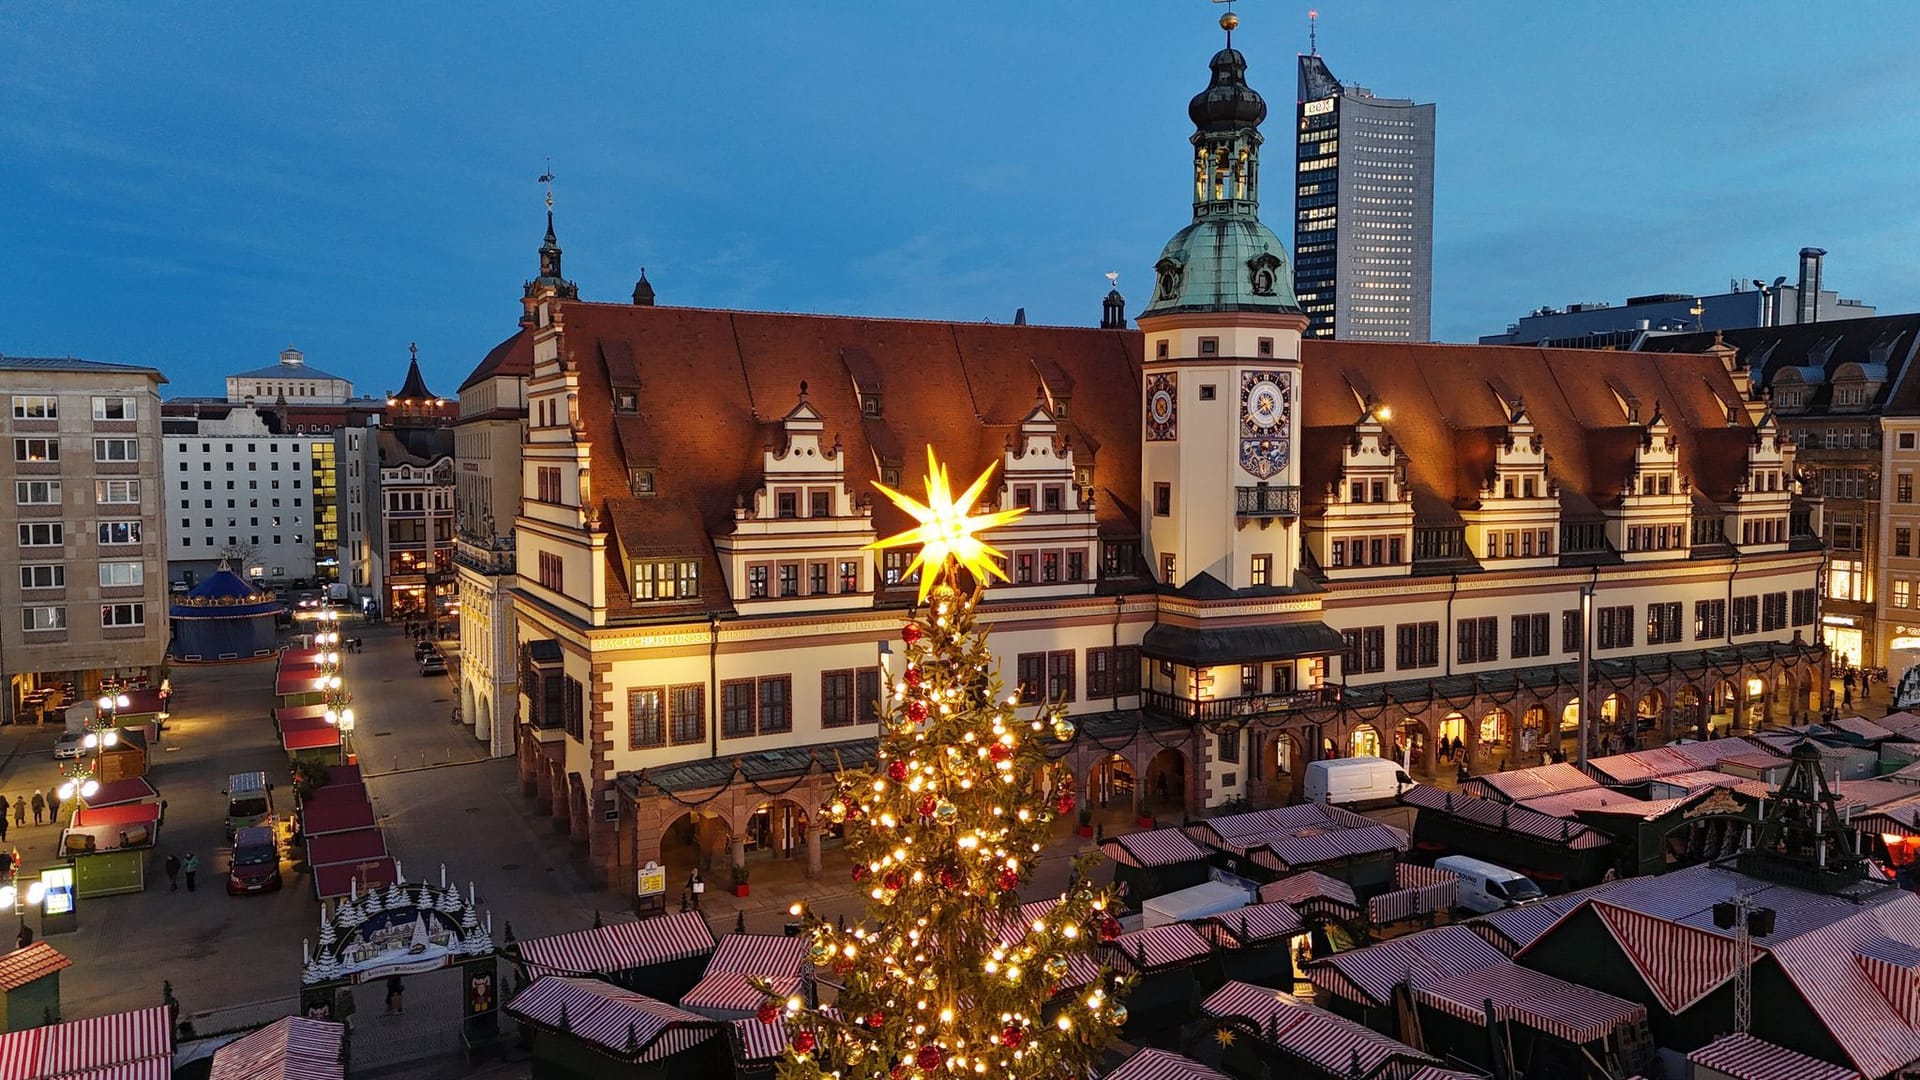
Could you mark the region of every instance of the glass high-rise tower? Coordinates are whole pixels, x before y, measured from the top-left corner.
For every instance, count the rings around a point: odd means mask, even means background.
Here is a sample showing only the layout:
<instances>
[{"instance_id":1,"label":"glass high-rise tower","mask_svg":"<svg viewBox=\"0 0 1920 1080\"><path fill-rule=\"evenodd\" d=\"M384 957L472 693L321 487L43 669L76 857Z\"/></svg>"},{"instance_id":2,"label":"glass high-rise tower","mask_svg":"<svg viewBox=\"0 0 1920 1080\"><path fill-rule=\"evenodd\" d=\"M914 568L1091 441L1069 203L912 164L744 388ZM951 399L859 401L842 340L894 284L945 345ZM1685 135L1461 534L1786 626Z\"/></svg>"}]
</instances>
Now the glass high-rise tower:
<instances>
[{"instance_id":1,"label":"glass high-rise tower","mask_svg":"<svg viewBox=\"0 0 1920 1080\"><path fill-rule=\"evenodd\" d=\"M1377 97L1364 88L1338 83L1317 51L1299 57L1294 255L1296 297L1310 320L1309 336L1355 340L1425 341L1430 339L1430 319L1435 105Z\"/></svg>"}]
</instances>

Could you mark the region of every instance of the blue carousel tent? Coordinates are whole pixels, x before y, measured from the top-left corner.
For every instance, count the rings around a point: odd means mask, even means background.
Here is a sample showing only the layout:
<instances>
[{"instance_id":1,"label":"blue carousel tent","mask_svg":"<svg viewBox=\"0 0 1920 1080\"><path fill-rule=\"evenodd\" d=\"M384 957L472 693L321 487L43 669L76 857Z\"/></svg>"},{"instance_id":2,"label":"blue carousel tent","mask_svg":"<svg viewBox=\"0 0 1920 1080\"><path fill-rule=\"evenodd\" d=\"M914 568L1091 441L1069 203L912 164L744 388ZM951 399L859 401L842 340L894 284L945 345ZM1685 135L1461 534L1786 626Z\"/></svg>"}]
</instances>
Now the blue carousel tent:
<instances>
[{"instance_id":1,"label":"blue carousel tent","mask_svg":"<svg viewBox=\"0 0 1920 1080\"><path fill-rule=\"evenodd\" d=\"M275 652L275 617L285 606L270 593L259 591L223 565L188 594L175 598L170 609L173 631L173 660L180 662L212 662L268 656Z\"/></svg>"}]
</instances>

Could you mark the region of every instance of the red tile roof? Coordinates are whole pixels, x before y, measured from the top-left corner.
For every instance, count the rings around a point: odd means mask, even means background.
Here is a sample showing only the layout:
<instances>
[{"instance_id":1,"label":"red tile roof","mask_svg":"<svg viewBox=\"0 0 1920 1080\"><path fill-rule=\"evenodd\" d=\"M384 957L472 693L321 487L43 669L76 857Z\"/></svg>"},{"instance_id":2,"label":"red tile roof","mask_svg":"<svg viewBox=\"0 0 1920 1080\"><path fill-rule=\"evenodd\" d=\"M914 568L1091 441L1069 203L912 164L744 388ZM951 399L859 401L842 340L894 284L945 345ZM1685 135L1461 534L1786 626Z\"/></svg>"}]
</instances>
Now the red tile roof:
<instances>
[{"instance_id":1,"label":"red tile roof","mask_svg":"<svg viewBox=\"0 0 1920 1080\"><path fill-rule=\"evenodd\" d=\"M43 940L0 957L0 991L13 991L71 965L72 961Z\"/></svg>"},{"instance_id":2,"label":"red tile roof","mask_svg":"<svg viewBox=\"0 0 1920 1080\"><path fill-rule=\"evenodd\" d=\"M849 486L865 495L880 466L899 465L913 488L923 446L933 443L958 477L999 461L1005 440L1029 411L1041 386L1071 402L1061 426L1080 464L1091 464L1102 531L1138 532L1142 335L1132 331L898 320L562 301L565 358L581 368L580 417L592 441L593 493L625 555L700 555L709 581L721 580L709 537L729 531L736 499L758 486L762 451L806 384L808 399L844 448ZM1338 446L1350 436L1368 393L1392 409L1384 428L1404 453L1421 507L1471 506L1518 400L1551 454L1550 472L1576 507L1617 500L1628 462L1656 411L1673 425L1684 471L1696 488L1723 499L1741 476L1753 431L1722 361L1713 354L1654 355L1613 351L1309 341L1303 346L1303 488L1311 495L1338 478ZM467 383L530 360L532 336L523 329L491 351ZM681 606L649 604L648 614L668 615L727 608L726 597L716 588ZM656 495L638 499L628 491L628 466L657 468ZM611 391L615 385L640 389L638 415L614 415ZM884 536L907 520L881 499L873 525ZM862 416L861 395L880 397L880 416Z\"/></svg>"}]
</instances>

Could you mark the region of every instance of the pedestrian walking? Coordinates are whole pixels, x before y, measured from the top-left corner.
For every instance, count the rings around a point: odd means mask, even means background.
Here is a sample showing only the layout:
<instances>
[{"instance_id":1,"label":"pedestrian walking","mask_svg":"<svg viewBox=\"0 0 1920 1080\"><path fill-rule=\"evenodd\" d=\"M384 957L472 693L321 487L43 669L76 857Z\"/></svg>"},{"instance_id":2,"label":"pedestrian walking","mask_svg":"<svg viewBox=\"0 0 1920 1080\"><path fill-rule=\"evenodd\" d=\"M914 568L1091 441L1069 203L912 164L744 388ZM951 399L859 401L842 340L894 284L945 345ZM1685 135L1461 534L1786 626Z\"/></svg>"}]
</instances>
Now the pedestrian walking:
<instances>
[{"instance_id":1,"label":"pedestrian walking","mask_svg":"<svg viewBox=\"0 0 1920 1080\"><path fill-rule=\"evenodd\" d=\"M31 805L35 826L43 824L47 806L47 802L42 792L37 788L32 796Z\"/></svg>"},{"instance_id":2,"label":"pedestrian walking","mask_svg":"<svg viewBox=\"0 0 1920 1080\"><path fill-rule=\"evenodd\" d=\"M1852 706L1854 682L1849 672L1849 675L1843 683L1843 690L1842 707L1849 708Z\"/></svg>"},{"instance_id":3,"label":"pedestrian walking","mask_svg":"<svg viewBox=\"0 0 1920 1080\"><path fill-rule=\"evenodd\" d=\"M16 940L18 949L25 949L34 942L34 933L30 926L23 919L20 924L19 931Z\"/></svg>"},{"instance_id":4,"label":"pedestrian walking","mask_svg":"<svg viewBox=\"0 0 1920 1080\"><path fill-rule=\"evenodd\" d=\"M697 911L701 910L701 898L704 892L705 886L697 867L691 871L687 885L687 893L691 896L692 910Z\"/></svg>"},{"instance_id":5,"label":"pedestrian walking","mask_svg":"<svg viewBox=\"0 0 1920 1080\"><path fill-rule=\"evenodd\" d=\"M199 866L197 856L190 852L186 857L182 865L182 870L185 876L187 891L191 893L196 891L196 876Z\"/></svg>"},{"instance_id":6,"label":"pedestrian walking","mask_svg":"<svg viewBox=\"0 0 1920 1080\"><path fill-rule=\"evenodd\" d=\"M27 810L27 797L18 797L13 804L14 825L24 827Z\"/></svg>"},{"instance_id":7,"label":"pedestrian walking","mask_svg":"<svg viewBox=\"0 0 1920 1080\"><path fill-rule=\"evenodd\" d=\"M403 1001L404 985L402 977L396 974L390 977L387 982L386 1009L389 1014L404 1013Z\"/></svg>"},{"instance_id":8,"label":"pedestrian walking","mask_svg":"<svg viewBox=\"0 0 1920 1080\"><path fill-rule=\"evenodd\" d=\"M164 863L164 869L170 884L170 891L177 892L179 885L179 877L182 866L180 858L174 853L169 853Z\"/></svg>"},{"instance_id":9,"label":"pedestrian walking","mask_svg":"<svg viewBox=\"0 0 1920 1080\"><path fill-rule=\"evenodd\" d=\"M6 842L9 826L9 814L4 796L0 796L0 843Z\"/></svg>"}]
</instances>

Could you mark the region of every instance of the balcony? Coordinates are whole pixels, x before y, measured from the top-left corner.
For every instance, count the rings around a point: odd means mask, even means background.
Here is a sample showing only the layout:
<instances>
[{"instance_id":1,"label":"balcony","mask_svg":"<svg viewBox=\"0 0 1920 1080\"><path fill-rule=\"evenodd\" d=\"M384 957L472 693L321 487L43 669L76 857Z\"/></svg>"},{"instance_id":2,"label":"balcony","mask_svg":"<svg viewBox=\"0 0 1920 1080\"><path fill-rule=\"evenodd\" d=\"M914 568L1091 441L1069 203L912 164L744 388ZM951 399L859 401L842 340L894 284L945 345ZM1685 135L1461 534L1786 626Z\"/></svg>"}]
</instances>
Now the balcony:
<instances>
[{"instance_id":1,"label":"balcony","mask_svg":"<svg viewBox=\"0 0 1920 1080\"><path fill-rule=\"evenodd\" d=\"M512 574L516 569L515 539L512 535L483 537L463 534L456 541L454 556L455 562L484 574L493 575Z\"/></svg>"},{"instance_id":2,"label":"balcony","mask_svg":"<svg viewBox=\"0 0 1920 1080\"><path fill-rule=\"evenodd\" d=\"M1299 515L1300 489L1296 486L1276 486L1261 485L1249 487L1237 487L1236 511L1238 516L1244 518L1295 518Z\"/></svg>"},{"instance_id":3,"label":"balcony","mask_svg":"<svg viewBox=\"0 0 1920 1080\"><path fill-rule=\"evenodd\" d=\"M1197 700L1151 689L1142 691L1142 706L1156 712L1191 722L1208 722L1284 714L1337 705L1340 699L1340 686L1326 687L1283 693Z\"/></svg>"}]
</instances>

